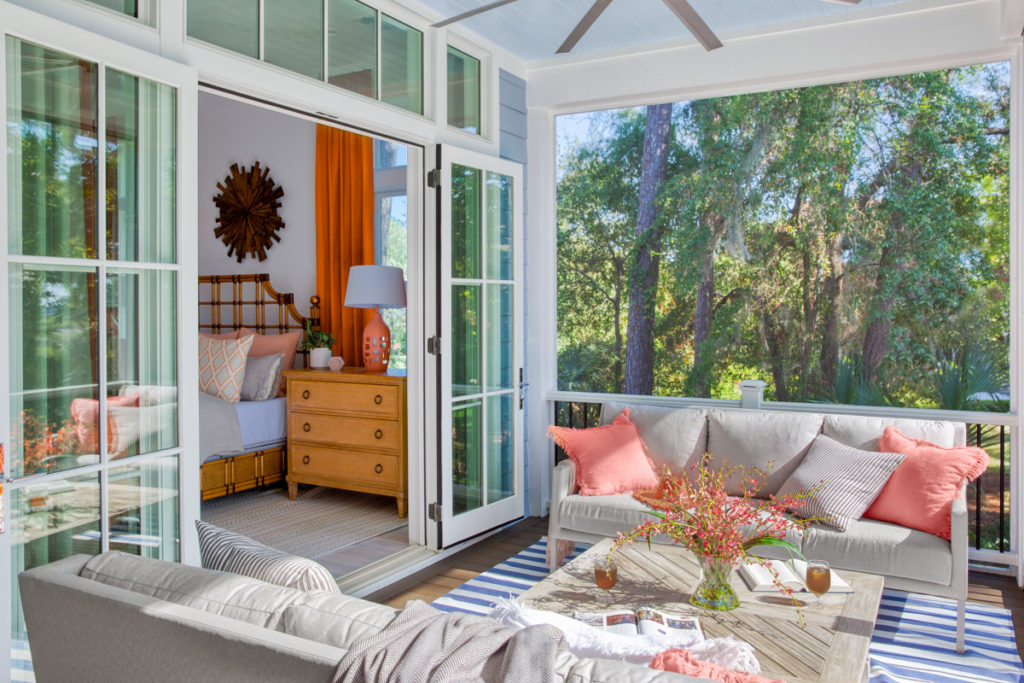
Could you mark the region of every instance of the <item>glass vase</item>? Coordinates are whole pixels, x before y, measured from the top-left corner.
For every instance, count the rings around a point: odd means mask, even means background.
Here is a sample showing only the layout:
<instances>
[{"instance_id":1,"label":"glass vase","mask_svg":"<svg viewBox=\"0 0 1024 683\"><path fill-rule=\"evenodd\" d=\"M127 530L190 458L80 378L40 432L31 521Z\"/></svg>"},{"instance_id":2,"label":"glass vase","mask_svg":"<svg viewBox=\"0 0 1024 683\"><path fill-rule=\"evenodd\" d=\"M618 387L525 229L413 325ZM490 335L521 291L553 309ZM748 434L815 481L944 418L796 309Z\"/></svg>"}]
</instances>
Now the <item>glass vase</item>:
<instances>
[{"instance_id":1,"label":"glass vase","mask_svg":"<svg viewBox=\"0 0 1024 683\"><path fill-rule=\"evenodd\" d=\"M699 563L701 570L701 577L690 599L691 604L703 609L723 611L732 610L739 606L739 600L731 584L731 575L732 563L728 560L704 556L698 556Z\"/></svg>"}]
</instances>

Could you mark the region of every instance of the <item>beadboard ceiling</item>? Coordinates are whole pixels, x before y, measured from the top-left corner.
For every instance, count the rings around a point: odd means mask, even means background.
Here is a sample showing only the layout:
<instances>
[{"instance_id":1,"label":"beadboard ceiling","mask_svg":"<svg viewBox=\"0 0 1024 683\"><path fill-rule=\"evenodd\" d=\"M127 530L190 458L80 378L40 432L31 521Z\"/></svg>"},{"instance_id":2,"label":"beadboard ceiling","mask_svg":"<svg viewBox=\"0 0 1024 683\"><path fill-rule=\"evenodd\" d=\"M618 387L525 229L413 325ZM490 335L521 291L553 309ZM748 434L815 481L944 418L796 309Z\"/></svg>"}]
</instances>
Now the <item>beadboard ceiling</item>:
<instances>
[{"instance_id":1,"label":"beadboard ceiling","mask_svg":"<svg viewBox=\"0 0 1024 683\"><path fill-rule=\"evenodd\" d=\"M551 59L558 47L593 4L593 0L519 0L461 21L458 26L503 48L527 62ZM742 31L754 31L795 24L804 25L856 20L902 4L921 5L916 0L863 0L855 7L824 0L689 0L693 7L715 33L728 45L728 33ZM613 0L572 51L573 55L622 50L661 43L696 44L695 40L662 0ZM434 18L446 18L489 4L493 0L412 0L403 4L421 6ZM948 4L942 0L931 0L930 6Z\"/></svg>"}]
</instances>

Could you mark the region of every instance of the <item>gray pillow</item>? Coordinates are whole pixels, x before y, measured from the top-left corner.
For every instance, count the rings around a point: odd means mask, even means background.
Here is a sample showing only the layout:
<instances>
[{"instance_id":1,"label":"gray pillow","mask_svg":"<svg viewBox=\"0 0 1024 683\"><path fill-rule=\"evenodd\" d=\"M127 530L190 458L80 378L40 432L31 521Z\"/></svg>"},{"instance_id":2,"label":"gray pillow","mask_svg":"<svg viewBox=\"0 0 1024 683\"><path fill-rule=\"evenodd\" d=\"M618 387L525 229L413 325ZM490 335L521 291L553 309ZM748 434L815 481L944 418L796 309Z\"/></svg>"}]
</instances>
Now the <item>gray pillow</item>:
<instances>
[{"instance_id":1,"label":"gray pillow","mask_svg":"<svg viewBox=\"0 0 1024 683\"><path fill-rule=\"evenodd\" d=\"M247 357L244 376L240 392L240 399L248 401L264 401L276 396L280 387L282 376L281 372L282 368L283 354L272 354L267 356L257 357Z\"/></svg>"},{"instance_id":2,"label":"gray pillow","mask_svg":"<svg viewBox=\"0 0 1024 683\"><path fill-rule=\"evenodd\" d=\"M819 490L812 495L804 506L796 509L796 515L803 518L815 518L825 524L844 531L852 521L859 519L879 494L893 472L904 459L906 454L864 451L838 442L824 435L819 435L799 466L781 486L776 496L795 495L801 491L809 491L820 484Z\"/></svg>"},{"instance_id":3,"label":"gray pillow","mask_svg":"<svg viewBox=\"0 0 1024 683\"><path fill-rule=\"evenodd\" d=\"M248 537L196 519L202 567L206 568L235 573L269 583L299 590L325 590L340 593L338 585L328 570L313 560L291 555L264 545Z\"/></svg>"}]
</instances>

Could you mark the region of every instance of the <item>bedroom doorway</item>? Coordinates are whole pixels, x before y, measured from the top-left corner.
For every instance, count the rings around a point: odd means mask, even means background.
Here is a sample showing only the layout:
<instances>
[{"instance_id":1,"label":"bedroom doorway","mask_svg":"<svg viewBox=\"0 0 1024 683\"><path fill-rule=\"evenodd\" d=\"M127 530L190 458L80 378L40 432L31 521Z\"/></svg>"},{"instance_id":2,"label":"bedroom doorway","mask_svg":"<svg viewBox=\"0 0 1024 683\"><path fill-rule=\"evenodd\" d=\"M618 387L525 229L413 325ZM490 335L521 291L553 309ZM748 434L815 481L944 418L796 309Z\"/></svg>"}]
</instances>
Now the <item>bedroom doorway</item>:
<instances>
[{"instance_id":1,"label":"bedroom doorway","mask_svg":"<svg viewBox=\"0 0 1024 683\"><path fill-rule=\"evenodd\" d=\"M314 315L309 299L319 296L324 307L326 294L317 291L317 221L316 188L323 171L317 160L317 127L325 120L210 88L199 91L199 271L201 278L229 280L240 275L266 274L271 290L279 295L290 294L296 320ZM203 453L204 500L199 518L278 549L319 561L338 579L423 542L422 477L413 424L419 424L412 400L402 411L409 450L402 454L402 477L408 484L408 516L399 515L395 497L374 494L368 480L390 474L390 457L398 461L397 452L370 438L370 445L354 454L344 434L305 440L312 449L313 464L290 463L296 472L314 467L320 454L332 459L326 464L331 473L344 466L350 484L324 485L299 484L296 499L290 500L284 479L289 466L284 442L288 426L307 410L296 397L276 399L282 404L276 416L254 418L261 427L277 424L277 434L262 432L233 451L232 464L219 467L244 470L248 461L237 453L259 452L260 463L249 468L256 473L270 463L283 462L281 479L262 481L257 473L248 483L228 482L223 495L206 499L207 471L220 454ZM397 375L413 393L416 356L408 353L409 328L418 324L408 312L417 311L419 273L415 227L421 219L422 197L418 189L422 149L397 140L363 135L369 141L371 175L363 180L371 188L366 213L373 216L372 244L368 244L375 264L400 267L408 280L407 308L381 309L393 339L389 375ZM257 162L283 192L278 212L285 225L261 262L249 257L240 262L214 234L220 212L213 200L233 163L245 170ZM227 308L222 309L219 329L205 326L212 313L200 307L200 331L226 334L259 313L242 311L243 320L225 323ZM350 472L359 454L385 457L383 474L371 466L362 474ZM313 408L312 416L330 422L337 418L324 408ZM221 294L220 298L251 300L250 294ZM263 332L268 340L276 330L273 321ZM242 400L237 413L252 407ZM303 367L304 361L296 355L295 368ZM312 421L313 435L321 422ZM353 360L346 357L346 374ZM242 434L248 430L243 415Z\"/></svg>"}]
</instances>

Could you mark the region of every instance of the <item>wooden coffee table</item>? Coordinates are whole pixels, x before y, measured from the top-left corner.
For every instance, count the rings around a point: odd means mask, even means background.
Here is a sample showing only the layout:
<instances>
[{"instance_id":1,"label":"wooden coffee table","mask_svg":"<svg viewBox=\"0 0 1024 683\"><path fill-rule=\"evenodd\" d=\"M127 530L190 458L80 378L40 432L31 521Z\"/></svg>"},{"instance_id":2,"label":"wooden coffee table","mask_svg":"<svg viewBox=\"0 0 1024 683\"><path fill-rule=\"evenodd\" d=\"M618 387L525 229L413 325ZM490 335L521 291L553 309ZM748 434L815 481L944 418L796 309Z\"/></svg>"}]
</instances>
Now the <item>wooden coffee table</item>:
<instances>
[{"instance_id":1,"label":"wooden coffee table","mask_svg":"<svg viewBox=\"0 0 1024 683\"><path fill-rule=\"evenodd\" d=\"M672 613L698 616L708 638L731 635L753 645L764 676L792 683L866 681L868 650L883 587L883 577L851 571L839 572L856 592L823 596L821 607L814 606L815 596L798 592L797 597L803 604L799 610L780 593L750 593L741 577L733 573L733 585L740 600L740 608L727 612L705 611L688 604L689 597L701 574L695 556L679 547L656 544L649 550L645 542L617 550L618 583L610 592L611 605L603 605L593 579L593 556L607 553L612 540L601 541L517 598L523 606L571 615L575 611L600 612L650 606Z\"/></svg>"}]
</instances>

